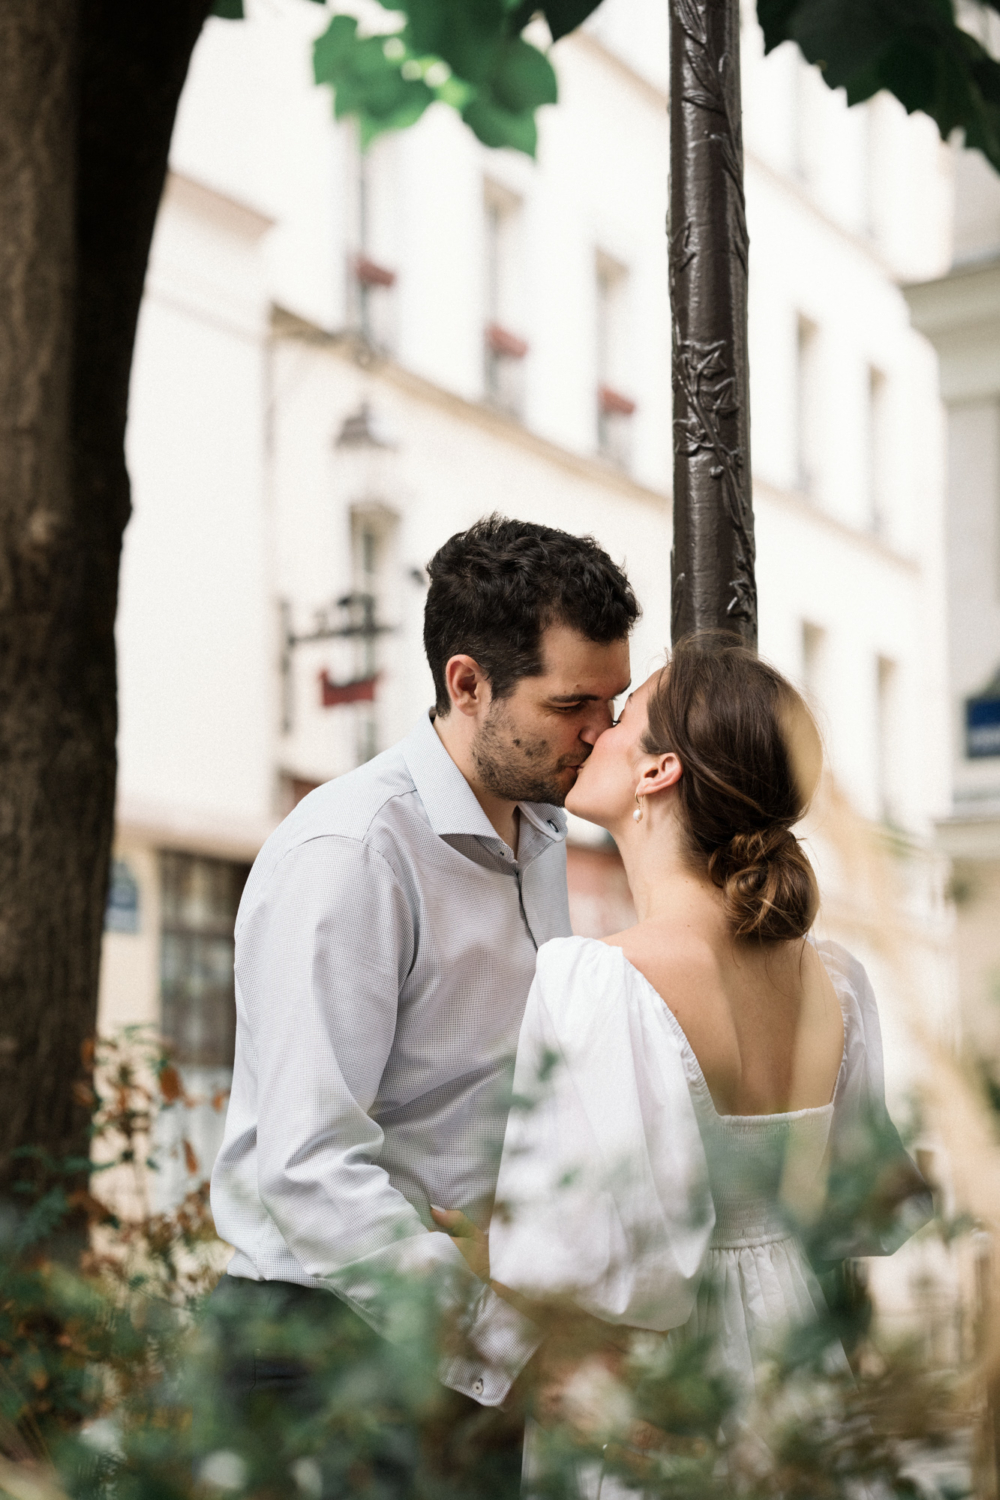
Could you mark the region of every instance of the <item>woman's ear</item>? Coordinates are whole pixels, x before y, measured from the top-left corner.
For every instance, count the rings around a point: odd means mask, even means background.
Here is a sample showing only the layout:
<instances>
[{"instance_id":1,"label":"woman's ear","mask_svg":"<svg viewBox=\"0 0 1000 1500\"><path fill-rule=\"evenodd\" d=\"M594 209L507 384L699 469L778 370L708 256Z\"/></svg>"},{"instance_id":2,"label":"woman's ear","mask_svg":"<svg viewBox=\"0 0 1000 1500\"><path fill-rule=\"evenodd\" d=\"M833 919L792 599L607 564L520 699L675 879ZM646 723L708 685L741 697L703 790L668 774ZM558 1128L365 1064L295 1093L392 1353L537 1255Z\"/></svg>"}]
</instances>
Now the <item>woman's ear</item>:
<instances>
[{"instance_id":1,"label":"woman's ear","mask_svg":"<svg viewBox=\"0 0 1000 1500\"><path fill-rule=\"evenodd\" d=\"M637 791L640 796L652 795L669 789L678 783L683 773L683 768L679 759L672 751L654 758L650 757L648 762L640 777Z\"/></svg>"}]
</instances>

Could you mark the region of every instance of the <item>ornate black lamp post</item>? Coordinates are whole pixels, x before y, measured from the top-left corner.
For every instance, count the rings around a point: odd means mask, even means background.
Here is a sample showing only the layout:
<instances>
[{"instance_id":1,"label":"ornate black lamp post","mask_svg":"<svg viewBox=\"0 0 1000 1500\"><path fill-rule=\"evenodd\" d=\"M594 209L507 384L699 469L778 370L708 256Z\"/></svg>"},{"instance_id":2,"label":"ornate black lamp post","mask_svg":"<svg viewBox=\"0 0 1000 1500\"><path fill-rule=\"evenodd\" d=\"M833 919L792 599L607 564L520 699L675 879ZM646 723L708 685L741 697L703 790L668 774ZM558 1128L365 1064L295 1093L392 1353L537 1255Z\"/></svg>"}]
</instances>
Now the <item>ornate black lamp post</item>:
<instances>
[{"instance_id":1,"label":"ornate black lamp post","mask_svg":"<svg viewBox=\"0 0 1000 1500\"><path fill-rule=\"evenodd\" d=\"M739 0L671 0L670 79L671 173L669 218L670 286L673 328L674 540L672 562L672 637L675 641L695 630L723 627L737 631L751 647L756 644L757 614L749 433L749 385L747 319L748 243L744 204L741 117Z\"/></svg>"}]
</instances>

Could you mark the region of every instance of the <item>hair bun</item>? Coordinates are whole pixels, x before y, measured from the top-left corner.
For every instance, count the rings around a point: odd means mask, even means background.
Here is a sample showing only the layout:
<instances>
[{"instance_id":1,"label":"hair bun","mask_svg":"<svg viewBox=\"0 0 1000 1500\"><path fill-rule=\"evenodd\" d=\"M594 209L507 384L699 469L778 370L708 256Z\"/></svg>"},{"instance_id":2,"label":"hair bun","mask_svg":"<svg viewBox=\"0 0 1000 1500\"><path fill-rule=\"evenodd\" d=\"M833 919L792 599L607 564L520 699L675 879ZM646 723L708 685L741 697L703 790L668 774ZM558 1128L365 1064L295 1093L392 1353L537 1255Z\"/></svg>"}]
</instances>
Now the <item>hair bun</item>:
<instances>
[{"instance_id":1,"label":"hair bun","mask_svg":"<svg viewBox=\"0 0 1000 1500\"><path fill-rule=\"evenodd\" d=\"M809 931L820 899L809 859L791 831L804 815L822 765L822 744L807 705L790 683L733 635L711 633L680 640L647 700L647 729L640 744L646 754L676 754L681 766L676 805L692 868L706 870L723 895L724 910L736 935L766 941L794 940Z\"/></svg>"},{"instance_id":2,"label":"hair bun","mask_svg":"<svg viewBox=\"0 0 1000 1500\"><path fill-rule=\"evenodd\" d=\"M726 915L736 936L772 941L800 938L810 931L818 905L815 879L809 861L794 834L784 822L763 829L739 832L709 855L707 872L723 893Z\"/></svg>"}]
</instances>

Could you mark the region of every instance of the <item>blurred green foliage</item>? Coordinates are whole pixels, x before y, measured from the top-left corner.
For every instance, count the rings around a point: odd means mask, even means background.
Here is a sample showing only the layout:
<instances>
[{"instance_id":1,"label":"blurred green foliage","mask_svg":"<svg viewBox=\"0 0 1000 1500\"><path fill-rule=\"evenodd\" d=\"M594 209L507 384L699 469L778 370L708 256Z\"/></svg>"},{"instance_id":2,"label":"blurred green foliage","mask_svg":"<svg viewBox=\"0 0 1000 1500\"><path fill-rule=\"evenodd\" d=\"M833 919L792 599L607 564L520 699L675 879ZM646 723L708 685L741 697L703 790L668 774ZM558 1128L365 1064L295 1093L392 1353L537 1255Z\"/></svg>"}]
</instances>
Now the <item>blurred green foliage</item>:
<instances>
[{"instance_id":1,"label":"blurred green foliage","mask_svg":"<svg viewBox=\"0 0 1000 1500\"><path fill-rule=\"evenodd\" d=\"M0 1491L27 1500L200 1500L228 1495L254 1500L317 1500L330 1495L361 1500L512 1500L518 1489L517 1445L497 1448L493 1414L455 1397L437 1382L440 1355L455 1333L442 1308L449 1300L433 1279L386 1278L389 1337L379 1337L336 1297L254 1301L235 1296L206 1298L221 1265L204 1189L186 1145L191 1190L173 1209L153 1211L144 1195L160 1115L191 1107L182 1078L152 1038L135 1030L98 1048L89 1066L99 1171L81 1188L79 1162L57 1164L26 1152L24 1193L0 1214ZM610 1329L563 1306L543 1313L546 1347L571 1368L590 1370L592 1417L533 1425L531 1500L569 1500L620 1484L655 1500L856 1500L858 1494L963 1496L978 1397L966 1370L929 1363L919 1341L889 1347L873 1335L864 1279L847 1263L829 1271L825 1314L787 1333L760 1374L758 1391L748 1407L727 1384L711 1334L682 1338ZM295 1406L276 1398L253 1361L261 1353L309 1371L311 1398ZM913 1478L928 1455L958 1453L948 1487L928 1490ZM871 1199L872 1179L858 1152L859 1186L839 1190L855 1206ZM530 1365L510 1418L515 1428L534 1400ZM250 1399L234 1394L232 1372L243 1364L255 1372ZM84 1220L89 1232L59 1238Z\"/></svg>"},{"instance_id":2,"label":"blurred green foliage","mask_svg":"<svg viewBox=\"0 0 1000 1500\"><path fill-rule=\"evenodd\" d=\"M909 112L920 111L933 118L944 140L955 130L964 131L966 145L980 150L1000 171L1000 65L974 36L961 26L953 0L758 0L757 10L768 52L788 39L797 44L808 61L818 65L828 86L845 89L849 105L860 103L884 89L895 96ZM977 0L980 13L1000 12L1000 0Z\"/></svg>"},{"instance_id":3,"label":"blurred green foliage","mask_svg":"<svg viewBox=\"0 0 1000 1500\"><path fill-rule=\"evenodd\" d=\"M325 33L315 42L313 56L315 81L333 87L335 117L357 116L363 147L382 132L411 125L435 99L453 106L481 141L490 146L508 146L534 156L537 144L536 109L557 100L556 76L546 56L518 34L515 14L499 0L416 0L407 7L405 27L385 36L359 36L355 18L336 14Z\"/></svg>"},{"instance_id":4,"label":"blurred green foliage","mask_svg":"<svg viewBox=\"0 0 1000 1500\"><path fill-rule=\"evenodd\" d=\"M387 11L404 17L403 29L377 36L359 35L355 18L337 14L314 48L315 81L334 88L336 118L357 117L363 146L383 132L411 126L436 99L455 107L476 136L488 146L513 148L534 156L537 145L536 110L557 101L557 78L545 54L520 34L535 16L544 16L553 42L576 29L597 7L601 0L425 0L379 0ZM909 112L920 111L932 117L946 140L954 130L964 131L966 145L979 149L1000 171L1000 65L961 22L955 0L756 0L767 52L790 40L833 89L845 88L849 104L861 103L883 89L894 95ZM216 0L212 13L232 20L244 17L243 0ZM967 14L1000 12L1000 0L969 0ZM687 0L674 0L683 19Z\"/></svg>"}]
</instances>

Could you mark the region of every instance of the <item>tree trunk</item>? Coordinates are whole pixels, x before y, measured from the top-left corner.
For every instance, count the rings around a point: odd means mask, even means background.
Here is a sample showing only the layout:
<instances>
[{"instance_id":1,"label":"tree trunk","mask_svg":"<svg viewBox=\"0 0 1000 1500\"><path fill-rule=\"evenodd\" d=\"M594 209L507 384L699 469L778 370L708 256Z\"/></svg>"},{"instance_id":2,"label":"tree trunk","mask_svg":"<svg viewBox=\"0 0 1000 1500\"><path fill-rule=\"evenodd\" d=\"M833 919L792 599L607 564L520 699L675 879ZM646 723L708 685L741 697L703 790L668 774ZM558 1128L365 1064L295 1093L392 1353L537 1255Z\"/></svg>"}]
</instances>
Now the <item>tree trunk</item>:
<instances>
[{"instance_id":1,"label":"tree trunk","mask_svg":"<svg viewBox=\"0 0 1000 1500\"><path fill-rule=\"evenodd\" d=\"M117 711L114 632L121 539L131 509L124 446L128 385L138 309L178 98L210 0L3 0L0 15L0 190L0 629L0 1185L21 1172L12 1153L28 1145L58 1159L87 1156L89 1110L74 1084L81 1074L81 1046L95 1028L100 947L114 816Z\"/></svg>"},{"instance_id":2,"label":"tree trunk","mask_svg":"<svg viewBox=\"0 0 1000 1500\"><path fill-rule=\"evenodd\" d=\"M757 620L749 433L749 383L747 313L748 238L744 208L741 116L739 0L671 0L670 65L671 182L669 231L674 421L674 537L672 561L672 637L675 641L695 631L724 628L738 632L749 645L755 645Z\"/></svg>"}]
</instances>

